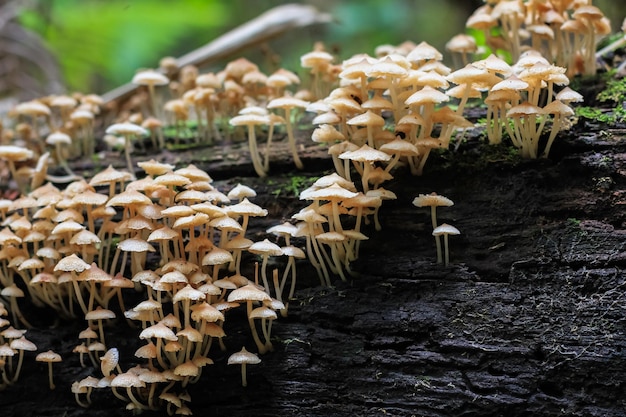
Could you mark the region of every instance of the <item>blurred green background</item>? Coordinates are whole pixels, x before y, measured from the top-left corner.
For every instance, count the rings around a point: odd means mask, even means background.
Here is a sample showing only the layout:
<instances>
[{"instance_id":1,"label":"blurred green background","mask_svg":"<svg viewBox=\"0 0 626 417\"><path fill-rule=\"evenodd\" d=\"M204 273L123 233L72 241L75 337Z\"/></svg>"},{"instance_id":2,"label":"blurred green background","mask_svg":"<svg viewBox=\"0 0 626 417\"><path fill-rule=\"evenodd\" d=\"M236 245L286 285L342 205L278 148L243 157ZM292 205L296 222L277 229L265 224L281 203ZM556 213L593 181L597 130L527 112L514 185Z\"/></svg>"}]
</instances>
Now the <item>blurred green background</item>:
<instances>
[{"instance_id":1,"label":"blurred green background","mask_svg":"<svg viewBox=\"0 0 626 417\"><path fill-rule=\"evenodd\" d=\"M165 56L177 57L203 45L222 34L273 7L287 2L275 0L78 0L32 0L24 2L8 0L0 3L19 3L18 21L25 27L39 34L46 46L59 61L63 81L69 91L103 93L130 80L137 69L157 67L159 59ZM265 49L257 48L237 54L255 61L267 72L273 70L267 63L279 64L291 70L299 70L299 56L311 49L315 41L323 41L329 50L344 59L356 53L366 52L373 55L375 46L382 44L398 44L406 40L425 41L443 51L445 43L454 35L464 31L464 22L471 12L484 2L467 0L395 0L391 1L369 0L310 0L298 2L311 5L334 16L334 22L296 31L270 42ZM613 31L618 31L626 9L625 1L595 0L594 4L601 8L613 21ZM226 62L215 63L215 69L221 69Z\"/></svg>"}]
</instances>

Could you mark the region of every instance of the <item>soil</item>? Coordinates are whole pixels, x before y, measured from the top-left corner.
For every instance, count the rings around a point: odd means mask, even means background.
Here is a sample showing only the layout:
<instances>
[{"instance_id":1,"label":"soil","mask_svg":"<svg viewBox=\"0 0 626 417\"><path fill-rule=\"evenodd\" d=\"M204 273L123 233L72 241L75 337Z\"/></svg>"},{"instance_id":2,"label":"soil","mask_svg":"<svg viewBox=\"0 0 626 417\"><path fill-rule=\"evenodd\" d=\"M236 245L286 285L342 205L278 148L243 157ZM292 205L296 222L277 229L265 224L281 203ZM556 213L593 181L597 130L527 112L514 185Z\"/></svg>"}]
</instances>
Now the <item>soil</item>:
<instances>
[{"instance_id":1,"label":"soil","mask_svg":"<svg viewBox=\"0 0 626 417\"><path fill-rule=\"evenodd\" d=\"M626 152L625 125L604 126L582 118L556 141L550 159L520 160L506 146L491 147L481 142L479 130L467 134L456 150L432 154L423 177L413 177L401 167L386 187L396 193L397 200L385 201L380 213L382 231L367 225L359 259L351 265L355 273L346 283L335 277L332 288L320 286L316 272L304 262L300 263L296 298L289 303L289 316L280 318L273 326L274 351L262 356L262 363L248 368L248 387L241 387L238 367L225 365L228 355L245 344L251 351L255 348L239 312L228 318L225 329L227 352L213 351L214 364L207 368L199 382L189 386L190 406L195 415L218 416L510 416L623 416L626 409L626 278ZM34 361L35 352L28 353L21 379L0 393L0 409L4 416L119 416L131 414L109 390L95 391L90 409L78 407L69 388L73 381L99 373L91 367L81 368L76 354L70 353L85 322L51 322L44 312L25 306L25 314L37 325L26 334L42 350L52 349L63 355L64 363L54 365L56 390L48 390L45 366ZM156 152L134 156L181 164L193 163L211 174L218 189L227 190L239 182L252 186L259 194L253 201L269 210L269 217L251 219L249 239L257 240L267 237L266 228L289 218L304 206L292 188L331 171L332 163L325 157L325 149L306 140L306 132L300 139L304 171L293 170L282 140L272 162L271 176L262 180L255 176L243 144L208 149ZM435 191L455 201L455 205L438 210L439 221L455 225L463 234L450 238L451 265L436 264L429 211L412 206L414 196ZM138 331L120 320L107 327L107 341L120 349L123 370L136 364L132 354L139 345ZM123 158L103 152L99 165L113 164L123 169ZM99 167L75 161L75 167L89 173ZM282 260L274 260L274 266L282 267ZM250 261L244 274L251 273ZM147 416L165 413L144 412Z\"/></svg>"}]
</instances>

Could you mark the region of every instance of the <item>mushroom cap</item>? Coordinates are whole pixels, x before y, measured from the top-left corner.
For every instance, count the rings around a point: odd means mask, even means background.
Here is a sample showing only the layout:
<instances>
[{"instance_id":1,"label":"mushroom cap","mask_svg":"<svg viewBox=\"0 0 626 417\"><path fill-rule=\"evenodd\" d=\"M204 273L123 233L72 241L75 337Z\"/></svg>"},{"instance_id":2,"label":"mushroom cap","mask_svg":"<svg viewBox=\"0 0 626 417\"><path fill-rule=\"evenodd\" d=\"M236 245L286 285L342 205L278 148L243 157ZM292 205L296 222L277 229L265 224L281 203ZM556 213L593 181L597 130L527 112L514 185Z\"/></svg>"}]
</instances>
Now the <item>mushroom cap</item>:
<instances>
[{"instance_id":1,"label":"mushroom cap","mask_svg":"<svg viewBox=\"0 0 626 417\"><path fill-rule=\"evenodd\" d=\"M309 102L289 96L281 97L271 100L267 105L267 109L282 108L288 110L295 107L302 108L306 108L309 104Z\"/></svg>"},{"instance_id":2,"label":"mushroom cap","mask_svg":"<svg viewBox=\"0 0 626 417\"><path fill-rule=\"evenodd\" d=\"M57 353L51 350L47 350L49 351L42 352L37 355L36 356L35 360L41 362L47 362L51 363L56 362L60 362L62 361L62 357Z\"/></svg>"},{"instance_id":3,"label":"mushroom cap","mask_svg":"<svg viewBox=\"0 0 626 417\"><path fill-rule=\"evenodd\" d=\"M432 233L433 236L448 235L459 235L460 231L455 227L446 223L442 223L442 224L435 228Z\"/></svg>"},{"instance_id":4,"label":"mushroom cap","mask_svg":"<svg viewBox=\"0 0 626 417\"><path fill-rule=\"evenodd\" d=\"M94 186L103 185L107 185L113 182L118 181L126 181L130 180L131 176L129 173L123 171L119 171L115 169L111 164L106 169L94 175L89 182L89 185Z\"/></svg>"},{"instance_id":5,"label":"mushroom cap","mask_svg":"<svg viewBox=\"0 0 626 417\"><path fill-rule=\"evenodd\" d=\"M207 296L202 292L195 289L188 284L183 288L181 290L177 291L172 300L172 302L176 303L185 300L196 301L200 300L204 300Z\"/></svg>"},{"instance_id":6,"label":"mushroom cap","mask_svg":"<svg viewBox=\"0 0 626 417\"><path fill-rule=\"evenodd\" d=\"M542 108L545 114L557 114L565 116L573 116L574 112L572 108L561 101L557 99Z\"/></svg>"},{"instance_id":7,"label":"mushroom cap","mask_svg":"<svg viewBox=\"0 0 626 417\"><path fill-rule=\"evenodd\" d=\"M149 175L155 176L164 174L170 172L174 170L175 166L170 164L159 162L153 159L149 159L151 160L138 162L137 165L145 171Z\"/></svg>"},{"instance_id":8,"label":"mushroom cap","mask_svg":"<svg viewBox=\"0 0 626 417\"><path fill-rule=\"evenodd\" d=\"M101 320L112 319L116 317L115 313L112 311L99 306L94 310L90 311L86 313L85 318L87 320Z\"/></svg>"},{"instance_id":9,"label":"mushroom cap","mask_svg":"<svg viewBox=\"0 0 626 417\"><path fill-rule=\"evenodd\" d=\"M416 106L425 104L430 103L436 104L449 101L450 97L444 93L429 86L426 86L412 94L404 101L407 106Z\"/></svg>"},{"instance_id":10,"label":"mushroom cap","mask_svg":"<svg viewBox=\"0 0 626 417\"><path fill-rule=\"evenodd\" d=\"M348 120L347 124L351 125L364 126L384 126L385 122L383 118L370 110L367 110L366 112L358 115Z\"/></svg>"},{"instance_id":11,"label":"mushroom cap","mask_svg":"<svg viewBox=\"0 0 626 417\"><path fill-rule=\"evenodd\" d=\"M189 360L179 365L174 368L174 374L181 376L197 376L199 372L199 368L193 361Z\"/></svg>"},{"instance_id":12,"label":"mushroom cap","mask_svg":"<svg viewBox=\"0 0 626 417\"><path fill-rule=\"evenodd\" d=\"M154 325L150 326L145 329L140 333L139 338L143 339L154 338L161 338L170 341L176 341L179 339L172 330L161 322Z\"/></svg>"},{"instance_id":13,"label":"mushroom cap","mask_svg":"<svg viewBox=\"0 0 626 417\"><path fill-rule=\"evenodd\" d=\"M365 144L358 149L353 151L347 151L339 155L339 159L349 159L355 161L364 162L387 161L391 159L390 155L384 152L378 150L371 147Z\"/></svg>"},{"instance_id":14,"label":"mushroom cap","mask_svg":"<svg viewBox=\"0 0 626 417\"><path fill-rule=\"evenodd\" d=\"M126 373L119 374L113 378L110 382L110 387L121 387L125 388L132 387L144 387L146 386L145 382L141 381L137 375L131 372L124 372Z\"/></svg>"},{"instance_id":15,"label":"mushroom cap","mask_svg":"<svg viewBox=\"0 0 626 417\"><path fill-rule=\"evenodd\" d=\"M301 194L299 199L316 200L342 200L355 197L359 193L348 190L336 183L329 186L312 191L304 196ZM383 154L390 159L389 155L385 154L381 152ZM293 217L299 220L299 218Z\"/></svg>"},{"instance_id":16,"label":"mushroom cap","mask_svg":"<svg viewBox=\"0 0 626 417\"><path fill-rule=\"evenodd\" d=\"M79 273L91 268L91 266L85 262L75 254L73 254L63 258L58 262L54 268L54 271L62 271L69 272L73 271Z\"/></svg>"},{"instance_id":17,"label":"mushroom cap","mask_svg":"<svg viewBox=\"0 0 626 417\"><path fill-rule=\"evenodd\" d=\"M21 146L9 145L0 146L0 159L11 161L23 161L32 158L35 154L30 150Z\"/></svg>"},{"instance_id":18,"label":"mushroom cap","mask_svg":"<svg viewBox=\"0 0 626 417\"><path fill-rule=\"evenodd\" d=\"M249 284L234 290L228 295L227 301L230 302L253 301L262 301L271 300L270 296L262 290L251 284Z\"/></svg>"},{"instance_id":19,"label":"mushroom cap","mask_svg":"<svg viewBox=\"0 0 626 417\"><path fill-rule=\"evenodd\" d=\"M113 370L118 365L119 361L119 352L117 348L112 348L105 352L105 354L100 358L101 362L101 370L104 376L109 376Z\"/></svg>"},{"instance_id":20,"label":"mushroom cap","mask_svg":"<svg viewBox=\"0 0 626 417\"><path fill-rule=\"evenodd\" d=\"M70 145L72 142L71 137L67 134L63 132L57 131L49 134L46 138L46 143L50 145L63 144Z\"/></svg>"},{"instance_id":21,"label":"mushroom cap","mask_svg":"<svg viewBox=\"0 0 626 417\"><path fill-rule=\"evenodd\" d=\"M248 252L260 255L275 256L282 256L282 249L277 245L271 242L267 238L262 241L253 243L247 250Z\"/></svg>"},{"instance_id":22,"label":"mushroom cap","mask_svg":"<svg viewBox=\"0 0 626 417\"><path fill-rule=\"evenodd\" d=\"M265 306L261 306L256 308L252 310L249 316L250 319L268 319L272 320L277 319L277 315L275 311Z\"/></svg>"},{"instance_id":23,"label":"mushroom cap","mask_svg":"<svg viewBox=\"0 0 626 417\"><path fill-rule=\"evenodd\" d=\"M233 261L233 257L231 253L227 250L215 247L205 255L202 259L202 265L222 265Z\"/></svg>"},{"instance_id":24,"label":"mushroom cap","mask_svg":"<svg viewBox=\"0 0 626 417\"><path fill-rule=\"evenodd\" d=\"M252 113L246 114L240 114L231 118L229 124L233 126L252 126L257 125L268 124L269 120L267 116L260 115Z\"/></svg>"},{"instance_id":25,"label":"mushroom cap","mask_svg":"<svg viewBox=\"0 0 626 417\"><path fill-rule=\"evenodd\" d=\"M241 351L234 353L230 355L227 361L228 365L239 364L257 364L261 362L261 359L255 354L246 350L245 347L242 347Z\"/></svg>"},{"instance_id":26,"label":"mushroom cap","mask_svg":"<svg viewBox=\"0 0 626 417\"><path fill-rule=\"evenodd\" d=\"M37 350L37 346L32 342L27 339L23 336L20 337L11 341L9 345L12 349L16 350L29 351L35 351Z\"/></svg>"},{"instance_id":27,"label":"mushroom cap","mask_svg":"<svg viewBox=\"0 0 626 417\"><path fill-rule=\"evenodd\" d=\"M255 204L250 202L246 197L242 201L236 204L226 207L226 211L229 215L233 214L238 215L247 215L251 216L262 217L267 216L268 212L267 210Z\"/></svg>"},{"instance_id":28,"label":"mushroom cap","mask_svg":"<svg viewBox=\"0 0 626 417\"><path fill-rule=\"evenodd\" d=\"M51 113L49 108L44 104L35 100L20 103L15 107L15 111L20 114L24 114L32 116L49 116Z\"/></svg>"},{"instance_id":29,"label":"mushroom cap","mask_svg":"<svg viewBox=\"0 0 626 417\"><path fill-rule=\"evenodd\" d=\"M250 197L254 197L257 195L254 189L248 186L239 183L228 192L227 197L232 200L240 200L244 198Z\"/></svg>"},{"instance_id":30,"label":"mushroom cap","mask_svg":"<svg viewBox=\"0 0 626 417\"><path fill-rule=\"evenodd\" d=\"M106 134L123 135L121 136L130 135L147 135L149 132L141 126L131 123L126 122L124 123L117 123L109 126L106 130Z\"/></svg>"},{"instance_id":31,"label":"mushroom cap","mask_svg":"<svg viewBox=\"0 0 626 417\"><path fill-rule=\"evenodd\" d=\"M435 206L451 206L455 203L451 200L446 197L439 195L435 193L430 194L421 194L414 198L413 203L416 207Z\"/></svg>"},{"instance_id":32,"label":"mushroom cap","mask_svg":"<svg viewBox=\"0 0 626 417\"><path fill-rule=\"evenodd\" d=\"M205 302L204 303L196 304L191 308L192 312L191 317L194 321L204 320L208 322L214 322L224 320L224 314L217 309L209 304Z\"/></svg>"},{"instance_id":33,"label":"mushroom cap","mask_svg":"<svg viewBox=\"0 0 626 417\"><path fill-rule=\"evenodd\" d=\"M141 239L135 238L128 238L118 243L118 248L123 251L128 252L155 252L154 247L149 243Z\"/></svg>"},{"instance_id":34,"label":"mushroom cap","mask_svg":"<svg viewBox=\"0 0 626 417\"><path fill-rule=\"evenodd\" d=\"M136 73L133 77L131 83L139 85L164 85L169 83L169 78L163 74L157 71L153 70L145 70Z\"/></svg>"}]
</instances>

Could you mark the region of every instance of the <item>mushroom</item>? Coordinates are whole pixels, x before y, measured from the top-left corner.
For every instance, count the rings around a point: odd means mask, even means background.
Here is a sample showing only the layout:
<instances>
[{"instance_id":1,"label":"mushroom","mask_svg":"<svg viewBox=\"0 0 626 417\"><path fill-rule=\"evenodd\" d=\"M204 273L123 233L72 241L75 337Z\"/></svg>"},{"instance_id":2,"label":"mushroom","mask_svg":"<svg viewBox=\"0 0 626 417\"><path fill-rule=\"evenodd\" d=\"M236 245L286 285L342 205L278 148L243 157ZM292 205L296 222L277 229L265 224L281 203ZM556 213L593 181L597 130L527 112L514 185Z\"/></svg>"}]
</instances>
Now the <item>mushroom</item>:
<instances>
[{"instance_id":1,"label":"mushroom","mask_svg":"<svg viewBox=\"0 0 626 417\"><path fill-rule=\"evenodd\" d=\"M437 228L436 207L439 206L451 206L454 204L453 201L443 196L437 194L433 192L433 193L427 195L421 194L413 200L413 205L420 207L431 206L431 219L433 230ZM434 235L436 244L437 252L437 262L442 263L441 243L439 239L439 235Z\"/></svg>"},{"instance_id":2,"label":"mushroom","mask_svg":"<svg viewBox=\"0 0 626 417\"><path fill-rule=\"evenodd\" d=\"M75 176L75 175L69 166L67 160L65 156L65 152L64 146L70 146L72 143L71 137L67 134L60 131L56 131L47 136L45 141L49 145L54 146L55 150L56 160L59 165L65 170L68 175Z\"/></svg>"},{"instance_id":3,"label":"mushroom","mask_svg":"<svg viewBox=\"0 0 626 417\"><path fill-rule=\"evenodd\" d=\"M271 100L266 107L269 109L281 108L284 110L285 114L286 127L288 138L289 147L291 151L294 163L298 169L303 169L303 164L298 155L293 128L292 117L291 112L293 108L306 108L309 103L305 101L290 96L286 96Z\"/></svg>"},{"instance_id":4,"label":"mushroom","mask_svg":"<svg viewBox=\"0 0 626 417\"><path fill-rule=\"evenodd\" d=\"M160 85L164 85L169 83L169 78L163 74L157 71L153 70L144 70L136 73L132 79L132 83L139 85L144 85L148 87L149 96L151 103L151 111L153 116L158 117L155 90L155 86Z\"/></svg>"},{"instance_id":5,"label":"mushroom","mask_svg":"<svg viewBox=\"0 0 626 417\"><path fill-rule=\"evenodd\" d=\"M264 241L254 243L247 248L248 252L262 256L261 274L265 290L268 295L270 294L270 288L268 283L266 270L269 256L281 256L283 253L281 248L277 245L271 242L267 239L262 240ZM276 291L280 290L277 287Z\"/></svg>"},{"instance_id":6,"label":"mushroom","mask_svg":"<svg viewBox=\"0 0 626 417\"><path fill-rule=\"evenodd\" d=\"M257 143L255 130L255 126L261 124L268 124L268 117L266 116L251 113L249 114L241 114L230 119L230 125L235 126L247 126L248 130L248 140L250 156L256 173L261 177L267 176L267 172L265 170L257 148Z\"/></svg>"},{"instance_id":7,"label":"mushroom","mask_svg":"<svg viewBox=\"0 0 626 417\"><path fill-rule=\"evenodd\" d=\"M442 223L441 225L435 228L431 234L436 237L443 235L444 241L444 253L445 251L444 260L444 265L448 267L449 261L448 236L451 235L459 235L460 231L456 228L446 223ZM438 257L439 259L440 254L439 252Z\"/></svg>"},{"instance_id":8,"label":"mushroom","mask_svg":"<svg viewBox=\"0 0 626 417\"><path fill-rule=\"evenodd\" d=\"M134 167L130 156L132 144L132 139L148 134L147 130L140 126L132 123L117 123L110 126L106 130L106 134L120 135L124 137L125 143L124 149L127 166L127 168L133 179L135 178L134 171Z\"/></svg>"},{"instance_id":9,"label":"mushroom","mask_svg":"<svg viewBox=\"0 0 626 417\"><path fill-rule=\"evenodd\" d=\"M61 362L62 360L61 356L49 349L48 351L40 353L36 356L35 360L39 362L44 362L48 364L49 386L50 390L55 390L55 385L53 381L53 371L52 364L56 362Z\"/></svg>"},{"instance_id":10,"label":"mushroom","mask_svg":"<svg viewBox=\"0 0 626 417\"><path fill-rule=\"evenodd\" d=\"M231 355L228 359L228 365L241 365L241 382L243 387L247 387L247 375L246 368L247 364L257 364L261 362L261 359L255 354L246 350L245 347L242 347L241 351L235 353Z\"/></svg>"},{"instance_id":11,"label":"mushroom","mask_svg":"<svg viewBox=\"0 0 626 417\"><path fill-rule=\"evenodd\" d=\"M19 146L9 145L0 146L0 160L4 160L8 162L9 169L14 180L17 184L19 189L20 189L24 195L26 192L24 185L20 183L18 174L17 170L15 166L15 162L24 161L32 158L34 155L33 151L26 148Z\"/></svg>"}]
</instances>

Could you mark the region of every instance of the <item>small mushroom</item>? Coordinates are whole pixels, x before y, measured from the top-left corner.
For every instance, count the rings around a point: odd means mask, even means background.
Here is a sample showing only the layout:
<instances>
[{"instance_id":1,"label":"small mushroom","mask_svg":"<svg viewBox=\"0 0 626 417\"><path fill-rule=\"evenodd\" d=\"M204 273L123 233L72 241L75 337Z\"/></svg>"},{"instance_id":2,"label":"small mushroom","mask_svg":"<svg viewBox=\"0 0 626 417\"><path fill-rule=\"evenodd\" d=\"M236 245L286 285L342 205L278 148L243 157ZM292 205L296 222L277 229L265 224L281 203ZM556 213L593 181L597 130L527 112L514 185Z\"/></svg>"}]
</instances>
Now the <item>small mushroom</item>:
<instances>
[{"instance_id":1,"label":"small mushroom","mask_svg":"<svg viewBox=\"0 0 626 417\"><path fill-rule=\"evenodd\" d=\"M228 359L228 365L236 364L241 365L241 378L242 386L245 387L247 386L247 375L246 368L247 364L257 364L261 362L261 359L257 355L246 350L245 347L242 347L241 351L235 353L231 355Z\"/></svg>"},{"instance_id":2,"label":"small mushroom","mask_svg":"<svg viewBox=\"0 0 626 417\"><path fill-rule=\"evenodd\" d=\"M61 362L62 360L61 356L49 349L48 351L40 353L36 356L35 360L39 362L44 362L48 364L49 384L50 390L55 390L55 385L53 381L53 371L52 364L56 362Z\"/></svg>"},{"instance_id":3,"label":"small mushroom","mask_svg":"<svg viewBox=\"0 0 626 417\"><path fill-rule=\"evenodd\" d=\"M460 231L456 228L446 223L443 223L432 231L433 236L439 236L443 235L444 243L444 265L448 267L449 261L448 237L448 235L459 235Z\"/></svg>"}]
</instances>

